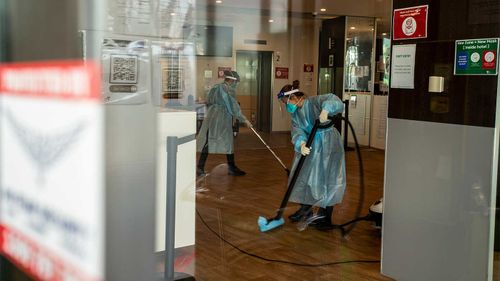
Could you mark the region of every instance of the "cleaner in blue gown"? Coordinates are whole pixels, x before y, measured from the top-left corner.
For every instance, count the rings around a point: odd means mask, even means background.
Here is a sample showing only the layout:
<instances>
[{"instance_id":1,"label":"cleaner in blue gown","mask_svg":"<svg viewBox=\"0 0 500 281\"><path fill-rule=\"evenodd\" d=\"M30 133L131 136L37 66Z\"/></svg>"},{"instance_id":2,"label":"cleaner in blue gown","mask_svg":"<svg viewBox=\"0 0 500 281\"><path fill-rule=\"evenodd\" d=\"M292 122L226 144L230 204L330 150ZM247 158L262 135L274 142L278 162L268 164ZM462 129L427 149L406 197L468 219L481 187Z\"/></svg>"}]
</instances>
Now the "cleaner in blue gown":
<instances>
[{"instance_id":1,"label":"cleaner in blue gown","mask_svg":"<svg viewBox=\"0 0 500 281\"><path fill-rule=\"evenodd\" d=\"M197 167L197 176L205 175L204 167L209 154L226 154L228 166L228 175L241 176L247 174L235 165L233 138L233 118L243 121L249 127L253 126L242 113L238 103L231 93L235 91L239 78L236 72L228 71L224 71L225 78L224 82L216 85L211 89L207 96L207 112L197 137L197 151L201 152Z\"/></svg>"},{"instance_id":2,"label":"cleaner in blue gown","mask_svg":"<svg viewBox=\"0 0 500 281\"><path fill-rule=\"evenodd\" d=\"M294 223L312 216L312 206L320 207L318 213L319 218L312 223L318 230L333 230L332 218L333 206L342 202L346 185L344 149L340 133L333 126L326 129L319 129L310 148L306 147L306 142L317 118L322 123L329 121L328 116L332 116L343 112L344 105L338 97L332 94L327 94L310 97L289 85L285 85L278 95L278 99L286 105L287 111L291 114L292 124L291 136L295 151L291 174L292 176L301 156L307 156L289 200L300 204L300 208L288 218Z\"/></svg>"}]
</instances>

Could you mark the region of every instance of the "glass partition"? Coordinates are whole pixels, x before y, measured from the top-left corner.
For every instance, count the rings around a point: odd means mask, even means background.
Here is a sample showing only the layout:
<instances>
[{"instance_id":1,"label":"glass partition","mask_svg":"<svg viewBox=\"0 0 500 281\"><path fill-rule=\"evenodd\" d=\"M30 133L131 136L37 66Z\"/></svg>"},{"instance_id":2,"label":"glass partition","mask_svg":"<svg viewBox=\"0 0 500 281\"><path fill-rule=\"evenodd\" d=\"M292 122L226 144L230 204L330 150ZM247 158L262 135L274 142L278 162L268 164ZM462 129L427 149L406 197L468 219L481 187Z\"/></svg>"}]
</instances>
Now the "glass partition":
<instances>
[{"instance_id":1,"label":"glass partition","mask_svg":"<svg viewBox=\"0 0 500 281\"><path fill-rule=\"evenodd\" d=\"M346 45L345 68L345 91L350 92L373 92L373 83L372 79L373 75L373 57L374 45L375 21L373 18L347 17L346 24Z\"/></svg>"},{"instance_id":2,"label":"glass partition","mask_svg":"<svg viewBox=\"0 0 500 281\"><path fill-rule=\"evenodd\" d=\"M312 129L324 104L330 118L343 112L341 103L343 79L347 91L369 92L373 73L372 59L374 20L382 10L390 11L390 0L364 1L361 6L335 1L151 0L10 0L0 2L0 56L6 61L57 61L69 59L98 65L100 87L95 93L102 120L99 165L86 165L101 172L100 199L80 206L80 193L98 185L89 184L79 189L68 183L65 197L47 197L48 207L67 201L75 213L59 210L62 217L97 213L101 232L83 229L84 237L100 237L102 244L81 248L77 238L69 234L56 242L73 251L49 252L59 260L72 261L88 258L81 249L100 249L99 259L54 271L57 278L51 279L52 260L41 259L42 254L28 256L39 258L34 262L45 275L38 276L6 254L0 265L0 280L53 280L157 280L169 274L191 276L199 280L305 280L347 278L355 280L389 280L379 273L381 218L340 226L368 213L368 207L382 197L384 152L380 151L362 151L370 169L370 191L365 191L359 179L359 160L353 152L343 152L340 133L328 123L311 136ZM38 219L55 223L60 217L46 214L28 221L31 227L28 236L53 237L51 232L43 232ZM1 216L13 216L34 207L14 196L9 196L21 207L0 209ZM343 22L330 34L333 39L320 43L325 22ZM85 167L80 163L69 165L61 160L59 168L77 177ZM95 278L72 273L90 269L99 271ZM41 186L32 192L43 197L51 186ZM295 104L300 112L310 111L306 120L293 113ZM40 126L40 144L45 144L45 126ZM10 124L0 111L1 130ZM335 55L328 53L322 62L321 53L334 48L338 51ZM69 114L51 122L70 120L74 115ZM305 164L297 169L302 155L308 154ZM75 231L71 226L61 222L63 231ZM314 141L309 151L304 144L309 138ZM295 184L289 185L294 173L299 178ZM333 38L341 28L343 38ZM20 172L18 179L32 179ZM20 171L34 168L23 162L24 166ZM47 172L47 179L60 180ZM345 167L356 167L346 175Z\"/></svg>"}]
</instances>

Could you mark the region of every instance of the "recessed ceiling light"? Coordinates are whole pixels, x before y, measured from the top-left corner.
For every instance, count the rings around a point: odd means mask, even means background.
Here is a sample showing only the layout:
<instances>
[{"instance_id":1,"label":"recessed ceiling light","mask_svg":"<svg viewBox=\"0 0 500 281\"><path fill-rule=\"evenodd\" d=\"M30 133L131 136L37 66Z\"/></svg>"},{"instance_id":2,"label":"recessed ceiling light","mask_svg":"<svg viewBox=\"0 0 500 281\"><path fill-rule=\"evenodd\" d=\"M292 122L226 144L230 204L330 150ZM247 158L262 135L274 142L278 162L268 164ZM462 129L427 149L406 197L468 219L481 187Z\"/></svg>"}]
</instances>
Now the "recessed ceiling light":
<instances>
[{"instance_id":1,"label":"recessed ceiling light","mask_svg":"<svg viewBox=\"0 0 500 281\"><path fill-rule=\"evenodd\" d=\"M353 27L350 27L351 30L355 30L357 28Z\"/></svg>"},{"instance_id":2,"label":"recessed ceiling light","mask_svg":"<svg viewBox=\"0 0 500 281\"><path fill-rule=\"evenodd\" d=\"M320 10L321 12L325 12L326 10L326 8L321 8Z\"/></svg>"},{"instance_id":3,"label":"recessed ceiling light","mask_svg":"<svg viewBox=\"0 0 500 281\"><path fill-rule=\"evenodd\" d=\"M170 13L171 16L175 16L176 14L173 12Z\"/></svg>"},{"instance_id":4,"label":"recessed ceiling light","mask_svg":"<svg viewBox=\"0 0 500 281\"><path fill-rule=\"evenodd\" d=\"M215 2L218 4L222 3L222 0L216 0Z\"/></svg>"},{"instance_id":5,"label":"recessed ceiling light","mask_svg":"<svg viewBox=\"0 0 500 281\"><path fill-rule=\"evenodd\" d=\"M272 19L267 20L271 23L273 23L275 21Z\"/></svg>"}]
</instances>

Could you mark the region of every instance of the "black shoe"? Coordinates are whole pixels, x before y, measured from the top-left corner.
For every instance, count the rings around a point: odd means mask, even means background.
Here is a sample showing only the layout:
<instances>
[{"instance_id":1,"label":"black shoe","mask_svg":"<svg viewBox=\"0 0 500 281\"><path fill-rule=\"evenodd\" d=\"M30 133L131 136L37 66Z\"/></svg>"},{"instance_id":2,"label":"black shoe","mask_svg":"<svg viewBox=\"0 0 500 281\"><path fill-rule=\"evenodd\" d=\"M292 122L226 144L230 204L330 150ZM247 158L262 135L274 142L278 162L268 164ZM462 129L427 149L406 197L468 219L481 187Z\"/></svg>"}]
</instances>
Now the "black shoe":
<instances>
[{"instance_id":1,"label":"black shoe","mask_svg":"<svg viewBox=\"0 0 500 281\"><path fill-rule=\"evenodd\" d=\"M335 227L336 226L331 223L332 218L333 208L334 207L330 206L325 208L320 208L317 215L321 217L316 220L315 220L313 225L314 225L316 229L323 231L328 231L334 229Z\"/></svg>"},{"instance_id":2,"label":"black shoe","mask_svg":"<svg viewBox=\"0 0 500 281\"><path fill-rule=\"evenodd\" d=\"M307 219L312 216L312 212L311 207L312 206L308 205L301 204L301 206L296 212L291 215L288 216L291 222L298 222L303 219Z\"/></svg>"},{"instance_id":3,"label":"black shoe","mask_svg":"<svg viewBox=\"0 0 500 281\"><path fill-rule=\"evenodd\" d=\"M314 222L314 226L317 230L324 231L329 231L334 229L336 227L332 223L323 218L320 218Z\"/></svg>"},{"instance_id":4,"label":"black shoe","mask_svg":"<svg viewBox=\"0 0 500 281\"><path fill-rule=\"evenodd\" d=\"M196 171L196 173L197 177L204 176L206 175L205 171L201 168L197 168Z\"/></svg>"},{"instance_id":5,"label":"black shoe","mask_svg":"<svg viewBox=\"0 0 500 281\"><path fill-rule=\"evenodd\" d=\"M238 168L239 167L233 166L229 166L228 170L228 174L230 175L237 176L242 176L246 175L246 172L243 171Z\"/></svg>"}]
</instances>

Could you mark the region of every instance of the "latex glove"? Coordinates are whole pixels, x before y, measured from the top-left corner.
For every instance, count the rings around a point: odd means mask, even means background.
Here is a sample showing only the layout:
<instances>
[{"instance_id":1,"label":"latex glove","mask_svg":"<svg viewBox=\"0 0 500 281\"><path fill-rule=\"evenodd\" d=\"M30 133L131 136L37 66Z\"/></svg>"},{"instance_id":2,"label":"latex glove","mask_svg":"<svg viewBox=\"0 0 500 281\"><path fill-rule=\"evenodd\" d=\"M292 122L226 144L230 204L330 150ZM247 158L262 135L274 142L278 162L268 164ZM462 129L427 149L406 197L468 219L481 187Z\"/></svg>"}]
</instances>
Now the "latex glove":
<instances>
[{"instance_id":1,"label":"latex glove","mask_svg":"<svg viewBox=\"0 0 500 281\"><path fill-rule=\"evenodd\" d=\"M253 127L252 123L248 120L245 120L245 123L248 128L252 128Z\"/></svg>"},{"instance_id":2,"label":"latex glove","mask_svg":"<svg viewBox=\"0 0 500 281\"><path fill-rule=\"evenodd\" d=\"M328 121L328 111L327 111L323 109L320 114L319 117L319 119L320 123L324 123Z\"/></svg>"},{"instance_id":3,"label":"latex glove","mask_svg":"<svg viewBox=\"0 0 500 281\"><path fill-rule=\"evenodd\" d=\"M302 142L301 145L301 154L304 156L306 156L310 154L310 148L306 147L306 143L304 142Z\"/></svg>"}]
</instances>

